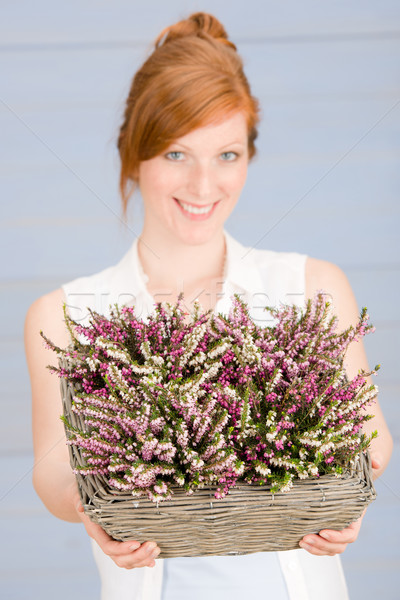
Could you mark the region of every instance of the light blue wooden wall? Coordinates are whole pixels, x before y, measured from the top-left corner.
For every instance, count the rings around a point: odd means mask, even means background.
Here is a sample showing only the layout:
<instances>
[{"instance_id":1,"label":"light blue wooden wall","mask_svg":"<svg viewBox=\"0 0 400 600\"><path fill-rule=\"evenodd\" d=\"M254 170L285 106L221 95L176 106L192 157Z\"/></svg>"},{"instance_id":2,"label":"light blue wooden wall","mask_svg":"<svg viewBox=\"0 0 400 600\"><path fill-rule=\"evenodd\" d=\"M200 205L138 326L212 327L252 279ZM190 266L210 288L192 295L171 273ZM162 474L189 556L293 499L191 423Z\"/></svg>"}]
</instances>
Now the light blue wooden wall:
<instances>
[{"instance_id":1,"label":"light blue wooden wall","mask_svg":"<svg viewBox=\"0 0 400 600\"><path fill-rule=\"evenodd\" d=\"M115 141L130 78L146 56L152 41L163 27L196 10L209 10L222 20L242 54L254 93L260 98L263 115L257 153L243 196L227 228L245 244L281 250L295 250L340 264L350 278L360 305L367 305L378 331L366 342L371 363L383 363L379 378L381 401L396 440L393 462L377 486L380 498L368 511L359 542L345 552L343 561L353 599L398 598L400 558L399 547L399 367L399 267L400 6L397 0L315 1L250 0L243 2L164 0L71 1L59 4L48 0L14 2L3 0L0 7L0 176L1 195L0 364L2 415L0 422L0 520L2 535L0 585L7 599L87 598L98 598L98 584L86 537L79 526L59 522L47 514L31 488L31 447L29 383L24 363L22 334L25 311L35 298L78 275L89 274L116 261L140 231L141 215L139 199L132 208L127 228L121 223L118 193L118 164Z\"/></svg>"}]
</instances>

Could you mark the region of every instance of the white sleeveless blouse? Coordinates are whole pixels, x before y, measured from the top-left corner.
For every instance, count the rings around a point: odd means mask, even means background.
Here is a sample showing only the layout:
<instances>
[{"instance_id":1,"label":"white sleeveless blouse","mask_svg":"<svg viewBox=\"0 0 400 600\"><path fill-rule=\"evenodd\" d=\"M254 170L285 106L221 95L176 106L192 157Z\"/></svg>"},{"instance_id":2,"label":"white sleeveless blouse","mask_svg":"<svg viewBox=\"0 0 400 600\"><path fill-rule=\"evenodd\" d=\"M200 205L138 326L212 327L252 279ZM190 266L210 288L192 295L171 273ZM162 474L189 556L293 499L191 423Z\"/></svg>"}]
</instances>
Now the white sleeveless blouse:
<instances>
[{"instance_id":1,"label":"white sleeveless blouse","mask_svg":"<svg viewBox=\"0 0 400 600\"><path fill-rule=\"evenodd\" d=\"M272 553L268 552L242 556L189 558L156 560L156 567L127 570L119 568L93 541L93 550L102 582L102 600L223 600L236 600L248 596L259 599L300 600L348 600L348 595L339 557L316 557L303 550L296 550ZM251 319L263 326L270 324L264 306L276 306L282 303L303 306L305 297L305 255L245 248L225 231L227 258L223 290L214 311L228 315L232 296L236 293L249 305ZM154 300L147 290L145 276L142 271L136 241L118 264L91 276L79 278L63 286L68 311L73 319L85 324L88 317L87 307L108 316L110 306L116 303L134 305L136 314L145 319L154 309Z\"/></svg>"}]
</instances>

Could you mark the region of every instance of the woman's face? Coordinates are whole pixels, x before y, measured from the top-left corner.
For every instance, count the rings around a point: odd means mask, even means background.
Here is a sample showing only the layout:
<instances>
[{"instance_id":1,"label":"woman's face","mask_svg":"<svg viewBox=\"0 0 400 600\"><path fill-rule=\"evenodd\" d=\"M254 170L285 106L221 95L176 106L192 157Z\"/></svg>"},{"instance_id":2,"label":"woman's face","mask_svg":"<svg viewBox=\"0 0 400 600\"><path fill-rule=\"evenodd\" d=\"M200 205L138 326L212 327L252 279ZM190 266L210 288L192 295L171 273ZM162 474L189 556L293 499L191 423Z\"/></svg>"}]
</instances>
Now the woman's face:
<instances>
[{"instance_id":1,"label":"woman's face","mask_svg":"<svg viewBox=\"0 0 400 600\"><path fill-rule=\"evenodd\" d=\"M173 236L182 242L192 244L201 244L221 233L226 220L231 213L238 199L246 179L248 162L248 136L246 118L242 113L235 113L232 117L220 122L197 129L178 139L162 154L141 163L139 169L139 185L144 203L145 213L144 231L169 238Z\"/></svg>"}]
</instances>

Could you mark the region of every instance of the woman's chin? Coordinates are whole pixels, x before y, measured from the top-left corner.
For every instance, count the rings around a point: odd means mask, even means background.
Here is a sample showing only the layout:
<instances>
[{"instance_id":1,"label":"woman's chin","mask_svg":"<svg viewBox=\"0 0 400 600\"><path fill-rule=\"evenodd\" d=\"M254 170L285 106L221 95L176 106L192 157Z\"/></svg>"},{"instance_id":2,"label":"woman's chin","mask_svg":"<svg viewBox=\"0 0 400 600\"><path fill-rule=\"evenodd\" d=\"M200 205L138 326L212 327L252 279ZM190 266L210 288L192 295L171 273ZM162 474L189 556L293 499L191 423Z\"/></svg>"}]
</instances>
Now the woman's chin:
<instances>
[{"instance_id":1,"label":"woman's chin","mask_svg":"<svg viewBox=\"0 0 400 600\"><path fill-rule=\"evenodd\" d=\"M204 221L202 223L203 227L188 227L183 230L180 228L175 229L173 233L177 240L186 245L191 246L203 245L217 239L221 236L223 236L223 225L218 226L209 224L206 227Z\"/></svg>"}]
</instances>

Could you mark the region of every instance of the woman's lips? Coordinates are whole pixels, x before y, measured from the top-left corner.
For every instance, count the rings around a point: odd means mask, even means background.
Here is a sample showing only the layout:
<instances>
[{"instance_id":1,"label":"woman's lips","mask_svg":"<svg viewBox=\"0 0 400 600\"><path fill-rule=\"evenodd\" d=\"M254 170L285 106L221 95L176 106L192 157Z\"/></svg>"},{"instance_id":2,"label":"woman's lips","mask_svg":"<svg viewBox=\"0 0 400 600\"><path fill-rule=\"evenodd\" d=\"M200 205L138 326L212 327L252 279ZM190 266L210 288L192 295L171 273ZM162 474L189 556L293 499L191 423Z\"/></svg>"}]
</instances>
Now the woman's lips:
<instances>
[{"instance_id":1,"label":"woman's lips","mask_svg":"<svg viewBox=\"0 0 400 600\"><path fill-rule=\"evenodd\" d=\"M210 203L206 205L196 205L184 202L175 198L174 199L184 215L192 220L204 220L208 218L213 212L218 202Z\"/></svg>"}]
</instances>

